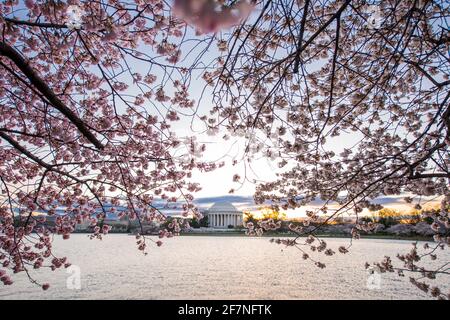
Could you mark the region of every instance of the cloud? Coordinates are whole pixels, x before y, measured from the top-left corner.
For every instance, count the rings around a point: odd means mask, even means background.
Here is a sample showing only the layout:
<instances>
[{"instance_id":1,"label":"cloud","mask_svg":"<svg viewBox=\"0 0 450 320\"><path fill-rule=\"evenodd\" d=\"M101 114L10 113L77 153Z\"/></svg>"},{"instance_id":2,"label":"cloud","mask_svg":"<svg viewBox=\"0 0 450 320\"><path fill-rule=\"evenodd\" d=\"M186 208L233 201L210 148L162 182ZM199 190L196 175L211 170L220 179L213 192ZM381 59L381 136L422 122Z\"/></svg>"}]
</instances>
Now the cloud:
<instances>
[{"instance_id":1,"label":"cloud","mask_svg":"<svg viewBox=\"0 0 450 320\"><path fill-rule=\"evenodd\" d=\"M204 197L195 198L194 202L200 210L205 210L212 206L214 203L218 203L229 202L236 206L239 209L245 211L256 211L259 206L255 204L254 200L252 196L226 195L222 196ZM405 201L403 200L404 196L387 196L374 199L372 202L376 204L380 204L387 207L391 206L406 205ZM320 199L316 199L303 208L308 209L320 208L326 202ZM161 211L167 214L177 214L181 213L181 209L162 208L164 205L163 201L157 203L161 206ZM331 207L337 206L337 203L333 202L329 203L330 208ZM180 202L177 207L180 207L182 203ZM267 201L267 205L271 204Z\"/></svg>"},{"instance_id":2,"label":"cloud","mask_svg":"<svg viewBox=\"0 0 450 320\"><path fill-rule=\"evenodd\" d=\"M208 209L215 203L230 202L240 210L254 212L258 210L259 205L256 205L252 196L228 195L224 195L222 196L200 197L194 199L194 204L202 211ZM397 196L384 196L372 200L373 203L380 204L386 207L401 209L411 209L413 205L408 205L403 199L405 195L401 195ZM182 214L182 207L183 203L181 200L177 203L171 203L169 207L163 199L155 199L153 205L163 213L168 216L178 216ZM297 209L287 211L288 216L304 216L306 211L320 208L325 202L319 199L316 199L307 205ZM328 206L330 209L337 208L338 204L332 201ZM121 206L117 206L118 211L124 211L128 208ZM60 208L57 213L64 214L64 208ZM270 205L270 201L265 204ZM435 203L437 200L431 202ZM108 207L112 205L105 205Z\"/></svg>"},{"instance_id":3,"label":"cloud","mask_svg":"<svg viewBox=\"0 0 450 320\"><path fill-rule=\"evenodd\" d=\"M253 203L253 198L252 196L248 196L228 195L224 195L226 196L208 197L202 197L195 200L196 203L198 204L222 202L230 202L249 203Z\"/></svg>"},{"instance_id":4,"label":"cloud","mask_svg":"<svg viewBox=\"0 0 450 320\"><path fill-rule=\"evenodd\" d=\"M372 201L373 202L376 204L387 205L401 204L405 204L404 197L402 196L392 197L385 196L387 197L381 197L377 198Z\"/></svg>"},{"instance_id":5,"label":"cloud","mask_svg":"<svg viewBox=\"0 0 450 320\"><path fill-rule=\"evenodd\" d=\"M218 203L229 202L236 206L239 209L244 211L253 210L257 209L252 196L225 195L224 196L204 197L194 198L194 204L201 210L205 210L212 206L214 203ZM177 215L181 214L182 210L178 209L164 208L164 202L162 201L154 202L154 203L164 214L171 215ZM177 203L177 207L181 207L182 202Z\"/></svg>"},{"instance_id":6,"label":"cloud","mask_svg":"<svg viewBox=\"0 0 450 320\"><path fill-rule=\"evenodd\" d=\"M215 203L229 202L236 206L239 209L243 211L254 211L258 210L259 205L256 205L252 196L225 195L223 196L201 197L195 198L194 202L200 210L205 210L212 206ZM384 196L372 200L373 203L382 205L388 207L393 206L406 205L406 202L403 200L404 196ZM321 206L326 202L320 199L316 199L298 211L303 212L307 209L312 210L322 207ZM181 209L161 208L161 211L169 215L177 215L181 213ZM339 206L334 202L329 203L329 207ZM162 201L158 203L163 207L163 203ZM181 202L177 205L180 207L182 203ZM265 204L270 205L270 201Z\"/></svg>"},{"instance_id":7,"label":"cloud","mask_svg":"<svg viewBox=\"0 0 450 320\"><path fill-rule=\"evenodd\" d=\"M251 207L255 206L254 201L252 196L224 195L226 196L206 197L202 197L194 200L195 204L199 206L200 208L205 209L206 209L215 203L219 203L228 202L232 203L236 206L241 208L246 206Z\"/></svg>"}]
</instances>

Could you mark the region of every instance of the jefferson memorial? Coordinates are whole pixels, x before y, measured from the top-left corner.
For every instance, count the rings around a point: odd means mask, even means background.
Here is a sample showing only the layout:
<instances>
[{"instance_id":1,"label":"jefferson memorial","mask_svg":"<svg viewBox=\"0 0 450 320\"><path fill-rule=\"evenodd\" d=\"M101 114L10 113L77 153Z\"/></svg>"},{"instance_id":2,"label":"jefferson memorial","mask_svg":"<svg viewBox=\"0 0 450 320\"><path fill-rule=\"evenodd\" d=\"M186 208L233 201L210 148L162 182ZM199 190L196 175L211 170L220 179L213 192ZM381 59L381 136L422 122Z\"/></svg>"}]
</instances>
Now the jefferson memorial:
<instances>
[{"instance_id":1,"label":"jefferson memorial","mask_svg":"<svg viewBox=\"0 0 450 320\"><path fill-rule=\"evenodd\" d=\"M243 212L238 210L234 205L228 202L219 202L221 203L216 203L203 213L208 217L208 222L210 227L217 228L228 228L230 225L234 227L241 226L243 223Z\"/></svg>"}]
</instances>

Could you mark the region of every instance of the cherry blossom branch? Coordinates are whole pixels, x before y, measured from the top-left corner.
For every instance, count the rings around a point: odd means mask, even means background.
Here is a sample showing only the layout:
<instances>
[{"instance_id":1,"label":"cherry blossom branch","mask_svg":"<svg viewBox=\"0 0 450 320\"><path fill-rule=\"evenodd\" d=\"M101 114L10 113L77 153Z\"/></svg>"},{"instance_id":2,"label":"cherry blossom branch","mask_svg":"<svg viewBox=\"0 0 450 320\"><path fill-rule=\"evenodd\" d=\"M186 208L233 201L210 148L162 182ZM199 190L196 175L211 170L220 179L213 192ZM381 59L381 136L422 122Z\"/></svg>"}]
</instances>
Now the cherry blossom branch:
<instances>
[{"instance_id":1,"label":"cherry blossom branch","mask_svg":"<svg viewBox=\"0 0 450 320\"><path fill-rule=\"evenodd\" d=\"M10 59L24 74L30 81L49 101L52 105L71 121L86 138L95 146L99 149L104 149L103 145L86 126L84 122L70 109L64 104L38 75L18 52L13 48L4 42L0 42L0 54Z\"/></svg>"}]
</instances>

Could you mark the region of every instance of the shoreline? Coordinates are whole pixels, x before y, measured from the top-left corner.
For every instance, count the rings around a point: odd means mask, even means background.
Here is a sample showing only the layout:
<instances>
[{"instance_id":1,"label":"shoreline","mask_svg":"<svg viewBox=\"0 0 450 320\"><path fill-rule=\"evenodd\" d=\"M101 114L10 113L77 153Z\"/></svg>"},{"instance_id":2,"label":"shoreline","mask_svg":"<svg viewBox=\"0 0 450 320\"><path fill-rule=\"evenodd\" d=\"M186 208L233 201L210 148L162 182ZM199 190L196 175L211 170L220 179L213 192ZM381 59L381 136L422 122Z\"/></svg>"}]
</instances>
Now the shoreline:
<instances>
[{"instance_id":1,"label":"shoreline","mask_svg":"<svg viewBox=\"0 0 450 320\"><path fill-rule=\"evenodd\" d=\"M400 236L394 235L374 234L372 235L361 235L360 238L363 239L375 239L398 240L402 240L425 241L433 241L433 237L413 236ZM206 232L202 233L182 233L178 236L206 236L229 237L245 237L254 238L257 236L248 236L241 232ZM337 238L350 239L350 235L336 234L316 234L317 237L322 238ZM297 236L293 234L279 234L265 234L257 237L272 238L282 238L284 237L293 238ZM308 236L304 235L299 238L305 238Z\"/></svg>"},{"instance_id":2,"label":"shoreline","mask_svg":"<svg viewBox=\"0 0 450 320\"><path fill-rule=\"evenodd\" d=\"M247 236L244 232L234 231L227 231L225 232L184 232L180 233L177 237L203 237L207 236L218 237L237 237L260 238L293 238L298 237L291 233L266 233L261 236ZM393 240L425 241L430 242L434 242L433 237L429 237L417 235L404 236L387 234L368 234L359 236L362 239L370 239ZM334 238L351 239L350 235L344 234L334 234L324 233L322 234L315 234L316 237L321 238ZM115 232L110 232L109 235L122 234L131 236L135 236L135 233ZM92 233L86 232L75 232L72 234L90 234ZM158 234L146 234L146 236L158 236ZM302 235L298 238L306 238L308 235Z\"/></svg>"}]
</instances>

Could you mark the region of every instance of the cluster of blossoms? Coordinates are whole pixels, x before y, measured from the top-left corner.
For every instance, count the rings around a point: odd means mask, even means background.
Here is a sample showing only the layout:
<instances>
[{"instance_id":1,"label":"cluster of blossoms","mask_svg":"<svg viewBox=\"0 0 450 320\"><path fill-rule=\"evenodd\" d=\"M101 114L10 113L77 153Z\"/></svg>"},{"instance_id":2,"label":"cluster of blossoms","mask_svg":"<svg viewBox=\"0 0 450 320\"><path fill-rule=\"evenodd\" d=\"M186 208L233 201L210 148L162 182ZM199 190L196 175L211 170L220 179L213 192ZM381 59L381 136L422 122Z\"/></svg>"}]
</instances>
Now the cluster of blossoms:
<instances>
[{"instance_id":1,"label":"cluster of blossoms","mask_svg":"<svg viewBox=\"0 0 450 320\"><path fill-rule=\"evenodd\" d=\"M251 236L262 236L263 232L263 229L259 227L252 222L246 222L245 221L244 226L246 229L245 234Z\"/></svg>"},{"instance_id":2,"label":"cluster of blossoms","mask_svg":"<svg viewBox=\"0 0 450 320\"><path fill-rule=\"evenodd\" d=\"M13 284L13 282L9 276L7 275L5 270L0 269L0 282L1 280L4 285L9 285Z\"/></svg>"},{"instance_id":3,"label":"cluster of blossoms","mask_svg":"<svg viewBox=\"0 0 450 320\"><path fill-rule=\"evenodd\" d=\"M336 252L332 249L328 247L326 242L311 234L309 236L303 237L304 233L304 228L305 227L291 223L288 226L289 230L298 237L285 239L277 238L272 238L270 242L288 247L294 247L302 252L302 258L305 260L311 260L318 268L322 269L327 266L323 263L314 259L310 254L305 251L306 246L311 252L321 253L327 256L333 256ZM252 222L246 222L244 226L247 228L246 233L248 235L254 235L261 236L266 231L280 229L282 225L281 221L274 222L274 219L270 218L265 220L259 220L256 225ZM338 249L339 253L343 254L348 253L348 247L340 246Z\"/></svg>"},{"instance_id":4,"label":"cluster of blossoms","mask_svg":"<svg viewBox=\"0 0 450 320\"><path fill-rule=\"evenodd\" d=\"M174 11L175 15L194 26L198 35L205 33L217 32L222 29L231 27L238 24L249 15L254 8L254 1L242 0L235 1L230 5L226 5L224 0L174 0Z\"/></svg>"},{"instance_id":5,"label":"cluster of blossoms","mask_svg":"<svg viewBox=\"0 0 450 320\"><path fill-rule=\"evenodd\" d=\"M277 179L258 183L254 198L257 204L270 203L277 209L294 210L318 200L325 203L303 222L303 228L297 231L301 236L321 230L316 217L327 215L327 223L335 221L343 214L361 215L363 211L382 209L374 200L379 197L410 194L408 201L419 210L428 199L442 199L450 195L450 103L450 67L448 33L439 26L445 25L450 6L447 2L419 1L383 1L374 6L365 1L336 0L324 1L307 0L293 1L260 1L255 19L221 38L230 45L217 60L216 69L204 74L204 79L214 90L214 105L209 121L222 124L231 132L244 131L249 146L240 161L250 168L253 160L259 157L271 158L277 173ZM358 239L361 231L370 232L376 225L359 223L352 231L352 237ZM435 235L437 243L447 243L448 231ZM435 219L432 228L436 230L447 221L445 217ZM263 139L254 137L267 137L271 142L260 143ZM338 206L338 210L330 210L330 205ZM240 177L239 182L243 183L248 177Z\"/></svg>"},{"instance_id":6,"label":"cluster of blossoms","mask_svg":"<svg viewBox=\"0 0 450 320\"><path fill-rule=\"evenodd\" d=\"M251 222L244 222L244 226L246 229L246 235L255 236L262 236L264 233L266 231L279 229L281 226L281 221L276 221L275 223L274 219L270 218L271 219L263 220L257 220L256 224L250 221Z\"/></svg>"},{"instance_id":7,"label":"cluster of blossoms","mask_svg":"<svg viewBox=\"0 0 450 320\"><path fill-rule=\"evenodd\" d=\"M280 228L281 226L281 221L279 221L275 222L274 220L270 218L270 219L259 221L258 224L262 229L266 231L269 230L276 230Z\"/></svg>"},{"instance_id":8,"label":"cluster of blossoms","mask_svg":"<svg viewBox=\"0 0 450 320\"><path fill-rule=\"evenodd\" d=\"M441 202L440 210L430 211L425 211L421 214L423 218L431 218L433 221L431 228L435 233L433 237L435 242L434 244L425 243L420 250L417 242L413 243L410 251L404 254L397 254L396 258L401 262L400 266L394 265L390 257L386 256L382 262L374 263L382 273L387 272L397 272L399 276L405 276L406 273L413 275L409 277L410 282L423 292L431 294L431 296L440 299L450 299L450 293L445 294L438 285L431 285L427 280L436 281L438 276L447 274L448 266L449 261L442 261L439 267L431 267L431 262L440 263L438 252L450 248L450 227L448 223L450 210L449 201L449 197L445 197ZM366 263L366 268L370 268L370 264ZM415 274L421 275L418 278Z\"/></svg>"},{"instance_id":9,"label":"cluster of blossoms","mask_svg":"<svg viewBox=\"0 0 450 320\"><path fill-rule=\"evenodd\" d=\"M377 224L373 222L359 222L355 227L357 230L362 231L369 233L374 230L377 226Z\"/></svg>"},{"instance_id":10,"label":"cluster of blossoms","mask_svg":"<svg viewBox=\"0 0 450 320\"><path fill-rule=\"evenodd\" d=\"M176 235L180 233L181 229L181 225L179 223L178 219L173 219L169 224L168 226L169 230L173 230L173 233Z\"/></svg>"},{"instance_id":11,"label":"cluster of blossoms","mask_svg":"<svg viewBox=\"0 0 450 320\"><path fill-rule=\"evenodd\" d=\"M110 226L102 222L111 215L137 221L142 228L136 246L144 252L147 248L142 223L162 222L166 217L155 205L156 200L165 200L167 208L180 209L186 215L200 216L192 201L200 186L191 181L193 170L212 171L221 164L200 161L205 148L196 142L185 144L172 131L172 125L181 120L179 109L191 109L195 105L188 92L189 67L195 69L197 65L180 66L180 59L184 48L185 22L172 17L170 7L163 1L97 1L70 0L65 2L27 0L24 5L17 1L0 3L0 26L3 31L0 43L0 160L0 189L2 200L0 208L0 253L1 277L3 284L12 284L8 272L25 272L35 284L31 270L46 267L53 270L70 265L65 259L53 255L52 240L55 235L67 240L78 224L85 223L93 230L91 237L100 239L110 231ZM175 225L161 237L169 237L179 233L179 226ZM154 246L161 246L161 240L156 240Z\"/></svg>"}]
</instances>

